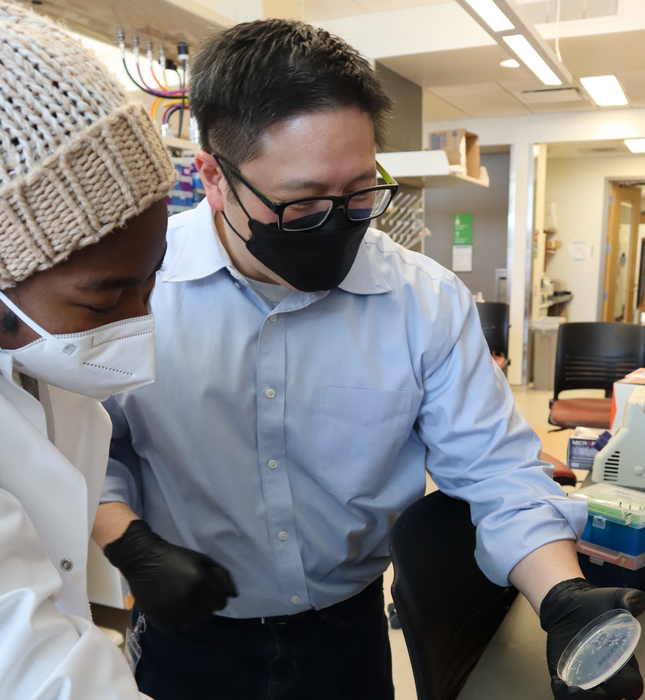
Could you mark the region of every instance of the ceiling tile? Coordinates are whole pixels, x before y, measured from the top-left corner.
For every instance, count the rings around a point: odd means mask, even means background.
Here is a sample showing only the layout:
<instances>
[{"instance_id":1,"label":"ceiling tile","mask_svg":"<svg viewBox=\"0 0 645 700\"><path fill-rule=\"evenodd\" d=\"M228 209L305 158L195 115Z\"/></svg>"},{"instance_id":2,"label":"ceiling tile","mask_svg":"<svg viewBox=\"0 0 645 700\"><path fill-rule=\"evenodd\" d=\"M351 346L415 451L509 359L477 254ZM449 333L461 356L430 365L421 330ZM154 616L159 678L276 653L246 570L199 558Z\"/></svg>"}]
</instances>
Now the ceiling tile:
<instances>
[{"instance_id":1,"label":"ceiling tile","mask_svg":"<svg viewBox=\"0 0 645 700\"><path fill-rule=\"evenodd\" d=\"M500 116L506 116L532 113L514 97L496 83L480 83L478 84L453 86L433 88L432 92L447 102L475 117Z\"/></svg>"},{"instance_id":2,"label":"ceiling tile","mask_svg":"<svg viewBox=\"0 0 645 700\"><path fill-rule=\"evenodd\" d=\"M452 0L355 0L363 9L369 12L373 12L394 10L398 10L406 8L440 3L445 2L449 2Z\"/></svg>"},{"instance_id":3,"label":"ceiling tile","mask_svg":"<svg viewBox=\"0 0 645 700\"><path fill-rule=\"evenodd\" d=\"M305 7L305 17L307 22L316 22L341 17L365 14L367 12L358 3L351 0L306 0Z\"/></svg>"},{"instance_id":4,"label":"ceiling tile","mask_svg":"<svg viewBox=\"0 0 645 700\"><path fill-rule=\"evenodd\" d=\"M582 101L555 103L534 104L528 105L528 106L533 113L546 113L563 112L582 111L597 110L598 108L592 100L583 100Z\"/></svg>"},{"instance_id":5,"label":"ceiling tile","mask_svg":"<svg viewBox=\"0 0 645 700\"><path fill-rule=\"evenodd\" d=\"M469 118L471 115L458 109L452 105L446 102L425 88L423 94L423 118L424 122L440 121L444 121L452 119Z\"/></svg>"},{"instance_id":6,"label":"ceiling tile","mask_svg":"<svg viewBox=\"0 0 645 700\"><path fill-rule=\"evenodd\" d=\"M493 45L462 50L441 51L379 59L381 63L397 73L417 84L431 89L437 86L446 86L462 84L487 83L508 80L530 80L530 75L520 67L512 69L501 66L500 62L510 57L498 44Z\"/></svg>"}]
</instances>

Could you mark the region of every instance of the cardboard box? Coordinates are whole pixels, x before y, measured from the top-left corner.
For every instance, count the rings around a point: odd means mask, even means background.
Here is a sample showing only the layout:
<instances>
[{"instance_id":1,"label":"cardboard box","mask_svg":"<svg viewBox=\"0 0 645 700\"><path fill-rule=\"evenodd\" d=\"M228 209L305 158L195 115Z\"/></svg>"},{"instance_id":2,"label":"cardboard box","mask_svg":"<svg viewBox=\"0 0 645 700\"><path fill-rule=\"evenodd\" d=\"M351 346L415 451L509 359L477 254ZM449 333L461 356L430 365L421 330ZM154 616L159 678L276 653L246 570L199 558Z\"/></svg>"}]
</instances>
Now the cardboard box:
<instances>
[{"instance_id":1,"label":"cardboard box","mask_svg":"<svg viewBox=\"0 0 645 700\"><path fill-rule=\"evenodd\" d=\"M631 373L619 381L614 383L613 388L611 425L612 432L622 423L626 404L633 391L636 387L645 385L645 368L641 368Z\"/></svg>"},{"instance_id":2,"label":"cardboard box","mask_svg":"<svg viewBox=\"0 0 645 700\"><path fill-rule=\"evenodd\" d=\"M480 179L480 155L477 135L469 132L462 128L429 133L429 150L445 150L450 164L461 166L463 173L476 179Z\"/></svg>"},{"instance_id":3,"label":"cardboard box","mask_svg":"<svg viewBox=\"0 0 645 700\"><path fill-rule=\"evenodd\" d=\"M577 427L570 436L567 451L567 466L571 469L579 469L592 470L595 457L598 453L594 447L595 443L605 430L581 427Z\"/></svg>"}]
</instances>

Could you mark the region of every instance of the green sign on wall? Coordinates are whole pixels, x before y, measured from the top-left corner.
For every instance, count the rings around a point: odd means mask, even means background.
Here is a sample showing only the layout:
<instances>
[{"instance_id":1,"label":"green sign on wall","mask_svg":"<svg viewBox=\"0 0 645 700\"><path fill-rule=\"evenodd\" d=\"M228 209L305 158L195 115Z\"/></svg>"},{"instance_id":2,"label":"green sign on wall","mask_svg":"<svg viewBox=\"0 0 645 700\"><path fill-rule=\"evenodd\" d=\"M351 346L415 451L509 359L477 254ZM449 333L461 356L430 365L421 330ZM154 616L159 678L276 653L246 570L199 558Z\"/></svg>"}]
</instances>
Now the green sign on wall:
<instances>
[{"instance_id":1,"label":"green sign on wall","mask_svg":"<svg viewBox=\"0 0 645 700\"><path fill-rule=\"evenodd\" d=\"M455 214L453 217L453 245L472 245L472 232L473 214Z\"/></svg>"}]
</instances>

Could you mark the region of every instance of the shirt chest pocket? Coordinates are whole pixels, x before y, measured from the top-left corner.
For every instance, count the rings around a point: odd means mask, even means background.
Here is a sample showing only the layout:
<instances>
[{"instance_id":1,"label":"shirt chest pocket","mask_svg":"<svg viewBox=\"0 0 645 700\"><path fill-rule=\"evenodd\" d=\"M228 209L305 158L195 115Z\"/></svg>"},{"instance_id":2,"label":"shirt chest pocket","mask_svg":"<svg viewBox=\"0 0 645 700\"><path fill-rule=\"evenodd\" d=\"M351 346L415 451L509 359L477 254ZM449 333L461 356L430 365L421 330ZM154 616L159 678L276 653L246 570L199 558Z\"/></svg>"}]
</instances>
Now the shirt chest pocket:
<instances>
[{"instance_id":1,"label":"shirt chest pocket","mask_svg":"<svg viewBox=\"0 0 645 700\"><path fill-rule=\"evenodd\" d=\"M410 411L412 396L410 391L388 391L335 387L324 387L319 390L317 428L316 479L331 493L348 496L376 493L385 480L410 432Z\"/></svg>"}]
</instances>

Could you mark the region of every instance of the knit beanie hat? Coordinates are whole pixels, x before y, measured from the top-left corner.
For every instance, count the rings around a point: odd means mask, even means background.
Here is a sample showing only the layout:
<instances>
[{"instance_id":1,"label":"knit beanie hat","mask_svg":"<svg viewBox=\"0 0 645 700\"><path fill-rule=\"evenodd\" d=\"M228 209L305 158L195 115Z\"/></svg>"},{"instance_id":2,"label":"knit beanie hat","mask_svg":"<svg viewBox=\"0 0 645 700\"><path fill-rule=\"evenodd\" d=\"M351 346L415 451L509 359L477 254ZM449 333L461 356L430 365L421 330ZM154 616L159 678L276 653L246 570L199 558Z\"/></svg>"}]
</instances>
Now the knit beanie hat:
<instances>
[{"instance_id":1,"label":"knit beanie hat","mask_svg":"<svg viewBox=\"0 0 645 700\"><path fill-rule=\"evenodd\" d=\"M12 286L37 271L48 269L67 258L73 250L92 244L164 196L173 184L176 175L157 128L142 104L128 104L121 85L89 51L55 23L22 7L0 0L0 289Z\"/></svg>"}]
</instances>

